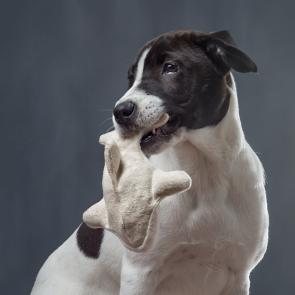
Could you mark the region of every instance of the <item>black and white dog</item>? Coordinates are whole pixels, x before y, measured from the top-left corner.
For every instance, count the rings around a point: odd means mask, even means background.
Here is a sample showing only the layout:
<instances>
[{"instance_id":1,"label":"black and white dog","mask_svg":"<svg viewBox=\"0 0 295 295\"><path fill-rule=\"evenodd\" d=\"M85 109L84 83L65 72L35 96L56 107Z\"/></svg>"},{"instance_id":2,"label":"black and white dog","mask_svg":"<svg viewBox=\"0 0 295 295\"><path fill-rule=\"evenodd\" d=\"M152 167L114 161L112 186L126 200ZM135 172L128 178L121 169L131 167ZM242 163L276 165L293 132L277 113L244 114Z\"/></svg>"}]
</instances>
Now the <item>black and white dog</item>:
<instances>
[{"instance_id":1,"label":"black and white dog","mask_svg":"<svg viewBox=\"0 0 295 295\"><path fill-rule=\"evenodd\" d=\"M139 129L146 132L141 141L142 149L156 166L165 170L183 169L192 177L192 188L178 197L165 199L160 206L155 242L150 250L144 253L136 253L126 250L115 236L107 231L90 229L83 224L75 231L73 235L48 258L39 273L32 291L32 295L112 295L116 294L125 295L249 295L249 274L262 258L267 248L268 234L268 214L264 183L264 170L257 156L246 141L240 122L237 96L234 79L230 71L247 72L256 72L256 65L247 55L237 48L228 32L202 33L187 31L178 31L164 34L147 43L143 48L128 73L129 89L114 107L114 125L119 132L126 133ZM169 113L170 119L165 125L157 129L153 127L163 113Z\"/></svg>"}]
</instances>

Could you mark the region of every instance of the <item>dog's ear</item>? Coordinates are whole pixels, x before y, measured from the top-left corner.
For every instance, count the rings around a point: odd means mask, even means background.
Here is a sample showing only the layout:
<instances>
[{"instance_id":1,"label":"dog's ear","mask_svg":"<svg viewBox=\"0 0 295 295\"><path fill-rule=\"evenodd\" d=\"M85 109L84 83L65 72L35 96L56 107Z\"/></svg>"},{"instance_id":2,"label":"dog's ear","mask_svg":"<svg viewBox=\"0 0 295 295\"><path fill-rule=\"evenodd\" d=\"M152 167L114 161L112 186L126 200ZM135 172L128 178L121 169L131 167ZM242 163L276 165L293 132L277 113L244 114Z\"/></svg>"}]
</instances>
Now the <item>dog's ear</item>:
<instances>
[{"instance_id":1,"label":"dog's ear","mask_svg":"<svg viewBox=\"0 0 295 295\"><path fill-rule=\"evenodd\" d=\"M233 38L230 34L229 31L224 30L222 31L218 31L209 33L209 36L215 39L218 39L229 44L233 46L236 46L236 43Z\"/></svg>"},{"instance_id":2,"label":"dog's ear","mask_svg":"<svg viewBox=\"0 0 295 295\"><path fill-rule=\"evenodd\" d=\"M217 69L221 74L225 74L232 69L238 72L244 73L251 72L257 72L257 66L249 56L239 49L237 48L233 39L228 31L219 31L208 34L201 39L201 45L204 49L207 55L214 63Z\"/></svg>"}]
</instances>

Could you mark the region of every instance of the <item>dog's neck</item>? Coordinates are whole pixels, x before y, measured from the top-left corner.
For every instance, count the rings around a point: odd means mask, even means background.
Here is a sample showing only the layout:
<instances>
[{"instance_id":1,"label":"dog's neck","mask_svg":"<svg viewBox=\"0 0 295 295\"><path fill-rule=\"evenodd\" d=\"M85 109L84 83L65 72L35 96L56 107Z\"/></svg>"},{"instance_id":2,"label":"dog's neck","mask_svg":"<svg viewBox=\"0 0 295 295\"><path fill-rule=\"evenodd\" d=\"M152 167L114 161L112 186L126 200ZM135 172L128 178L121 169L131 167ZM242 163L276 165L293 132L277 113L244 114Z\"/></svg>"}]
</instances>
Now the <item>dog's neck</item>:
<instances>
[{"instance_id":1,"label":"dog's neck","mask_svg":"<svg viewBox=\"0 0 295 295\"><path fill-rule=\"evenodd\" d=\"M228 89L230 97L229 107L225 116L217 125L189 131L186 134L188 141L205 156L207 156L210 160L220 164L231 162L237 156L244 144L244 135L241 124L239 113L238 99L234 81L232 76L232 86Z\"/></svg>"},{"instance_id":2,"label":"dog's neck","mask_svg":"<svg viewBox=\"0 0 295 295\"><path fill-rule=\"evenodd\" d=\"M215 171L227 170L231 165L243 147L244 143L244 134L242 129L239 114L237 94L234 80L231 74L232 84L230 88L229 87L230 99L229 107L226 116L217 125L194 130L185 131L181 132L182 136L178 143L167 149L160 154L152 157L152 162L157 166L163 169L171 170L176 169L184 169L189 173L192 171L196 171L196 165L204 167L210 167L211 171L213 166Z\"/></svg>"}]
</instances>

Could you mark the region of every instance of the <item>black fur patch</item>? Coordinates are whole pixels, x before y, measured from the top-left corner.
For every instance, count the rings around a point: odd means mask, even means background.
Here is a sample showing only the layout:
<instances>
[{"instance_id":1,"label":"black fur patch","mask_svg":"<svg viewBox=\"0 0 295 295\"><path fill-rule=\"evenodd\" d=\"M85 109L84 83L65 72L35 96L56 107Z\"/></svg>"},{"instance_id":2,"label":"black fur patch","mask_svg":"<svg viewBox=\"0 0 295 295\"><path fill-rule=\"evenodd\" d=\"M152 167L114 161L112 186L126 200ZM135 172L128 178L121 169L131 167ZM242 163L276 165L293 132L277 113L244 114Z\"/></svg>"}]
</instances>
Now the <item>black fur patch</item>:
<instances>
[{"instance_id":1,"label":"black fur patch","mask_svg":"<svg viewBox=\"0 0 295 295\"><path fill-rule=\"evenodd\" d=\"M98 258L99 256L104 233L104 230L100 228L98 229L92 229L89 227L84 223L82 223L79 228L77 232L77 243L79 247L79 248L85 255L86 256L92 258Z\"/></svg>"},{"instance_id":2,"label":"black fur patch","mask_svg":"<svg viewBox=\"0 0 295 295\"><path fill-rule=\"evenodd\" d=\"M170 116L178 121L178 127L186 127L190 129L197 129L218 124L226 114L228 109L229 103L228 91L227 86L231 87L232 83L229 72L232 68L238 71L245 72L256 71L257 69L254 63L247 55L237 48L231 36L227 31L223 31L212 33L205 33L189 31L177 31L163 34L147 43L140 52L135 62L130 68L128 73L129 83L129 88L133 83L138 61L142 53L147 48L151 48L145 60L144 69L141 83L139 87L149 94L157 96L162 100L165 107ZM163 75L163 65L168 62L178 65L178 72L172 75Z\"/></svg>"},{"instance_id":3,"label":"black fur patch","mask_svg":"<svg viewBox=\"0 0 295 295\"><path fill-rule=\"evenodd\" d=\"M129 87L133 85L137 68L137 64L145 49L150 48L145 60L141 81L137 87L141 89L146 93L158 97L161 101L170 118L162 132L165 136L155 136L147 142L142 142L141 147L146 154L156 153L163 142L168 142L175 132L181 127L189 129L197 129L217 125L225 116L228 110L230 102L229 88L234 84L229 74L232 69L241 72L256 72L257 68L254 62L245 53L238 49L228 31L222 31L211 33L205 33L189 31L177 31L163 34L147 43L141 50L133 65L129 69L128 73ZM127 126L120 127L139 128L129 121ZM172 71L166 71L168 65Z\"/></svg>"}]
</instances>

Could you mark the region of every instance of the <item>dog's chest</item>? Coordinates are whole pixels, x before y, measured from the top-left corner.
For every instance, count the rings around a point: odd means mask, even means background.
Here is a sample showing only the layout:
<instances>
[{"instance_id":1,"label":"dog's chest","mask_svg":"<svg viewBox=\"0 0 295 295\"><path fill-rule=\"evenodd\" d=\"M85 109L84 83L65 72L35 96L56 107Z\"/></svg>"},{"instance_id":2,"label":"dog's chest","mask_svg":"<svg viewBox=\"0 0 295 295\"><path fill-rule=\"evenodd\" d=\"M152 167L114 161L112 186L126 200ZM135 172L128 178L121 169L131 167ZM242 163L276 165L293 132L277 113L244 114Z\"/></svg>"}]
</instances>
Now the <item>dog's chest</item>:
<instances>
[{"instance_id":1,"label":"dog's chest","mask_svg":"<svg viewBox=\"0 0 295 295\"><path fill-rule=\"evenodd\" d=\"M201 294L219 294L219 291L224 288L229 278L230 272L227 262L225 260L225 249L214 249L201 244L197 245L188 244L179 246L167 256L164 262L160 273L161 275L160 283L155 294L156 295L169 294L173 295L180 294L186 294L190 295Z\"/></svg>"},{"instance_id":2,"label":"dog's chest","mask_svg":"<svg viewBox=\"0 0 295 295\"><path fill-rule=\"evenodd\" d=\"M164 200L160 206L158 238L161 243L168 243L164 247L168 247L172 244L179 245L179 241L184 242L178 248L174 248L165 261L169 264L177 263L194 264L199 263L215 268L227 264L228 254L237 252L240 248L237 241L239 240L236 221L228 203L229 185L228 181L223 173L219 173L218 169L205 159L200 157L197 151L190 145L182 145L180 151L171 150L157 158L156 163L163 169L178 169L185 170L192 178L192 186L189 191L172 199Z\"/></svg>"},{"instance_id":3,"label":"dog's chest","mask_svg":"<svg viewBox=\"0 0 295 295\"><path fill-rule=\"evenodd\" d=\"M192 185L190 190L182 194L169 199L164 200L161 205L160 211L162 226L166 223L168 227L176 223L178 227L182 224L188 232L191 228L195 231L204 229L204 232L208 232L208 226L217 227L217 233L224 226L224 222L229 219L229 214L226 202L229 191L229 184L225 173L220 173L220 167L217 167L209 160L201 156L200 153L190 144L186 143L180 145L176 148L172 148L163 153L159 156L153 157L152 161L155 165L164 170L184 170L192 177ZM197 233L200 237L201 232Z\"/></svg>"}]
</instances>

